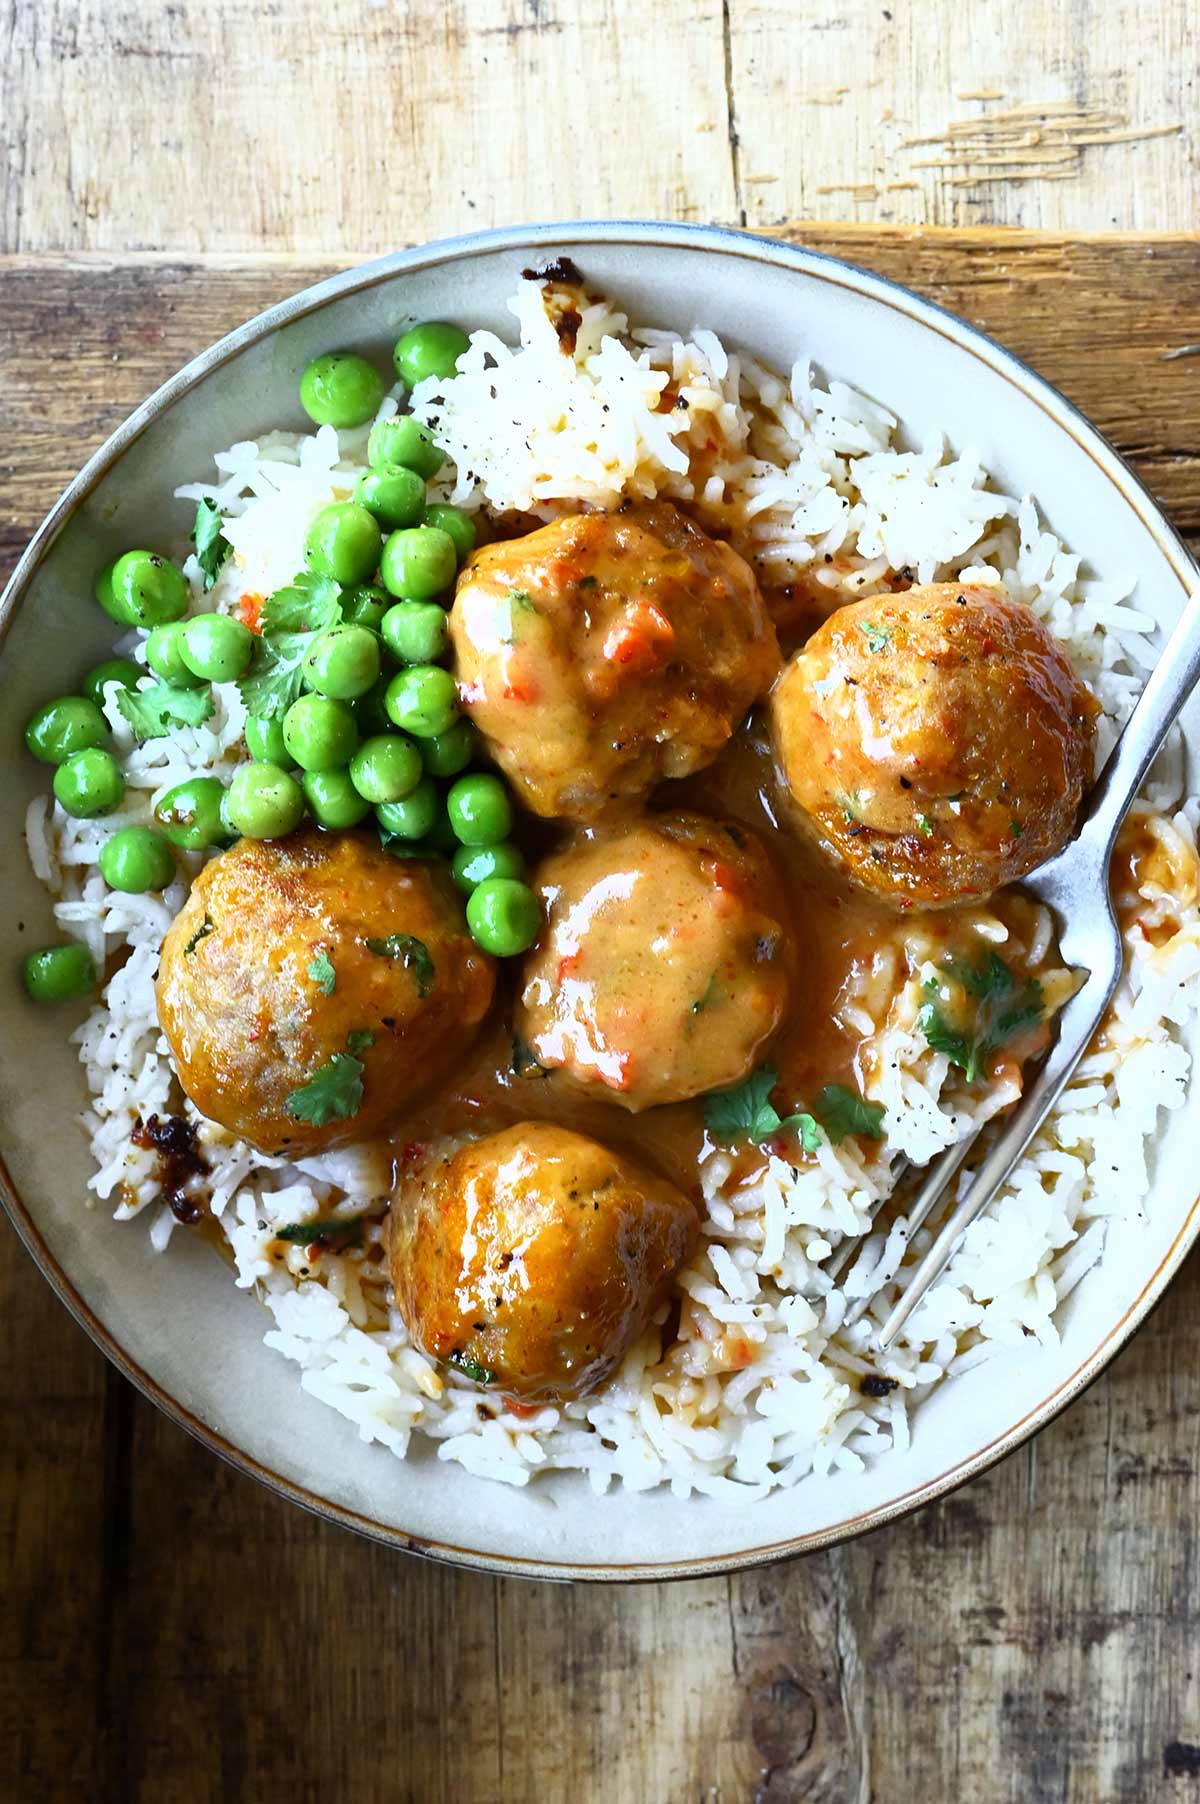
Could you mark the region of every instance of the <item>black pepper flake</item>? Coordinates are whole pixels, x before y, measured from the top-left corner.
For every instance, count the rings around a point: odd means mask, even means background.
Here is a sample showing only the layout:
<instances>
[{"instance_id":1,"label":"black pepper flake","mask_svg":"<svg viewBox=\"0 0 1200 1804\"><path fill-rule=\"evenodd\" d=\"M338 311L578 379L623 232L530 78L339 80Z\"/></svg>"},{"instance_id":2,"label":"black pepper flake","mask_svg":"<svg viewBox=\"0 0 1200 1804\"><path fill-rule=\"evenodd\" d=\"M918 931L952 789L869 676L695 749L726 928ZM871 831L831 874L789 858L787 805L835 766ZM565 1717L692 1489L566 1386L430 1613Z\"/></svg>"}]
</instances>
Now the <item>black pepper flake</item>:
<instances>
[{"instance_id":1,"label":"black pepper flake","mask_svg":"<svg viewBox=\"0 0 1200 1804\"><path fill-rule=\"evenodd\" d=\"M863 1378L860 1389L862 1394L868 1397L877 1398L885 1397L898 1387L900 1381L875 1374L869 1374Z\"/></svg>"}]
</instances>

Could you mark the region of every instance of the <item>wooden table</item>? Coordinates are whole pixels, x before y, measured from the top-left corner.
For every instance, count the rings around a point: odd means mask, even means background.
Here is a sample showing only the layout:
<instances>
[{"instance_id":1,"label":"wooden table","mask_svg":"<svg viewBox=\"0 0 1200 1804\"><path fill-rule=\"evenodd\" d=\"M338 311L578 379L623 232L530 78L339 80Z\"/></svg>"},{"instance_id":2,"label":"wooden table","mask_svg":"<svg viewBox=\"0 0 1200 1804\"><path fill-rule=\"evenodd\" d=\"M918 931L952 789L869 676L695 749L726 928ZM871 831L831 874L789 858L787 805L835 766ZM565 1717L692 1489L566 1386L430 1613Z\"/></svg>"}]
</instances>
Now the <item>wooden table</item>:
<instances>
[{"instance_id":1,"label":"wooden table","mask_svg":"<svg viewBox=\"0 0 1200 1804\"><path fill-rule=\"evenodd\" d=\"M0 1314L0 1799L199 1804L686 1801L1142 1804L1200 1793L1200 1270L1195 1261L1111 1372L1034 1444L925 1514L833 1553L728 1581L612 1591L491 1581L398 1557L303 1515L213 1459L129 1390L54 1303L5 1226ZM523 217L623 213L723 219L782 230L906 280L994 332L1064 388L1129 455L1189 536L1200 528L1200 242L1176 236L1195 217L1197 158L1187 0L1094 0L1009 14L958 0L841 6L618 0L452 0L398 8L352 0L286 3L15 0L0 23L0 126L9 174L0 203L0 561L5 573L39 514L90 449L153 384L220 331L319 273L396 242Z\"/></svg>"}]
</instances>

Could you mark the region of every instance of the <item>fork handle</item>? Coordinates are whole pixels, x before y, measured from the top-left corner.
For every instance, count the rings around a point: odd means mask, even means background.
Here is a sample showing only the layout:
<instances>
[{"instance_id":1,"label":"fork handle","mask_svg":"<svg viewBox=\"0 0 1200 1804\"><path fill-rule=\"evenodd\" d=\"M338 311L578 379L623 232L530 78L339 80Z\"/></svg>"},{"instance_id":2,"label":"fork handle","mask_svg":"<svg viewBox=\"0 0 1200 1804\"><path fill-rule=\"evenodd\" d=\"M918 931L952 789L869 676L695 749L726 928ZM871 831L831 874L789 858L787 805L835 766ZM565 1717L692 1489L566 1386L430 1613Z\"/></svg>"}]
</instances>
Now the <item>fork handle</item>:
<instances>
[{"instance_id":1,"label":"fork handle","mask_svg":"<svg viewBox=\"0 0 1200 1804\"><path fill-rule=\"evenodd\" d=\"M1085 808L1080 831L1098 839L1106 854L1117 832L1182 706L1200 679L1200 589L1196 589L1188 601L1092 791Z\"/></svg>"}]
</instances>

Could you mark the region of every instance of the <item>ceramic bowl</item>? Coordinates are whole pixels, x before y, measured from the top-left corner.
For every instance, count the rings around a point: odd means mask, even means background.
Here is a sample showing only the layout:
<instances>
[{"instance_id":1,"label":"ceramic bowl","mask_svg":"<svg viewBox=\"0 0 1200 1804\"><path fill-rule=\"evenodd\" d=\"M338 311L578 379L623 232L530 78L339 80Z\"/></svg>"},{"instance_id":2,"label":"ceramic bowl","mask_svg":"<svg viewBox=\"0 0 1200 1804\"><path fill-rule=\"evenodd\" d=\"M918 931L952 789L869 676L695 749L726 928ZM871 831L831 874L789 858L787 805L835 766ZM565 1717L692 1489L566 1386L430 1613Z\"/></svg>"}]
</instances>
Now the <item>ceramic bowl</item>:
<instances>
[{"instance_id":1,"label":"ceramic bowl","mask_svg":"<svg viewBox=\"0 0 1200 1804\"><path fill-rule=\"evenodd\" d=\"M811 1480L748 1507L674 1498L668 1491L595 1497L579 1475L556 1475L516 1491L439 1462L427 1442L403 1465L301 1390L296 1368L262 1346L266 1315L203 1244L177 1235L166 1258L152 1253L147 1234L85 1207L88 1151L71 1124L86 1095L69 1034L72 1011L30 1009L6 959L0 990L0 1143L7 1203L18 1231L57 1293L128 1378L209 1446L297 1502L392 1545L495 1571L547 1577L637 1579L713 1573L818 1548L885 1522L940 1495L1019 1445L1081 1391L1135 1330L1178 1268L1200 1225L1195 1189L1196 1101L1169 1117L1155 1152L1149 1223L1130 1257L1093 1270L1061 1310L1061 1346L969 1372L941 1386L916 1413L911 1449L860 1475ZM1034 493L1054 530L1103 573L1137 573L1139 604L1168 626L1196 575L1184 547L1119 456L1063 398L1003 349L911 292L831 258L727 230L606 222L484 233L387 257L303 291L216 344L154 394L86 465L40 528L3 598L1 820L7 920L24 922L26 946L49 937L50 909L21 851L23 811L46 777L22 751L20 729L29 712L71 672L107 655L111 629L89 597L93 570L119 549L185 526L173 486L208 471L212 450L276 425L300 425L296 382L307 361L332 346L357 345L386 359L400 322L433 315L509 331L505 303L523 266L563 251L640 319L685 328L700 322L783 369L802 353L897 411L914 443L936 426L975 447L1005 493ZM1200 746L1200 705L1186 715L1193 779Z\"/></svg>"}]
</instances>

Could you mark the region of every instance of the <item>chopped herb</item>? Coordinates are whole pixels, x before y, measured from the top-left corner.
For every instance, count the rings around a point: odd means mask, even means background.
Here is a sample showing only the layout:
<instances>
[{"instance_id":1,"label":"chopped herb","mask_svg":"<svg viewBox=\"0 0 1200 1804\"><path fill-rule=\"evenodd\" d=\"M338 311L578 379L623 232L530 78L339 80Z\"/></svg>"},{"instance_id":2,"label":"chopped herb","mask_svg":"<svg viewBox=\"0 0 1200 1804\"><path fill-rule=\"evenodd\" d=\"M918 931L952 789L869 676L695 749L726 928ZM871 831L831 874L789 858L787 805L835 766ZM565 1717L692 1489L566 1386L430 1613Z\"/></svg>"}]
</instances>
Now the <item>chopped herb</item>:
<instances>
[{"instance_id":1,"label":"chopped herb","mask_svg":"<svg viewBox=\"0 0 1200 1804\"><path fill-rule=\"evenodd\" d=\"M876 1374L868 1374L863 1377L860 1388L862 1395L874 1398L881 1398L898 1388L899 1380L889 1378Z\"/></svg>"},{"instance_id":2,"label":"chopped herb","mask_svg":"<svg viewBox=\"0 0 1200 1804\"><path fill-rule=\"evenodd\" d=\"M196 549L197 558L203 577L203 587L207 593L214 585L220 571L232 548L222 531L223 521L219 510L211 499L204 498L199 501L191 537Z\"/></svg>"},{"instance_id":3,"label":"chopped herb","mask_svg":"<svg viewBox=\"0 0 1200 1804\"><path fill-rule=\"evenodd\" d=\"M440 856L435 849L419 845L381 826L379 828L379 839L381 847L388 852L390 856L400 859L424 860L433 859Z\"/></svg>"},{"instance_id":4,"label":"chopped herb","mask_svg":"<svg viewBox=\"0 0 1200 1804\"><path fill-rule=\"evenodd\" d=\"M361 1217L342 1220L328 1218L289 1224L275 1231L274 1238L284 1242L314 1246L322 1250L340 1252L363 1244L363 1222Z\"/></svg>"},{"instance_id":5,"label":"chopped herb","mask_svg":"<svg viewBox=\"0 0 1200 1804\"><path fill-rule=\"evenodd\" d=\"M199 726L213 714L213 705L209 685L189 689L178 689L160 682L148 690L120 690L117 697L118 707L139 741L143 741L168 736L174 727L180 725Z\"/></svg>"},{"instance_id":6,"label":"chopped herb","mask_svg":"<svg viewBox=\"0 0 1200 1804\"><path fill-rule=\"evenodd\" d=\"M517 588L513 588L508 591L511 604L521 611L535 613L539 612L532 598L528 592Z\"/></svg>"},{"instance_id":7,"label":"chopped herb","mask_svg":"<svg viewBox=\"0 0 1200 1804\"><path fill-rule=\"evenodd\" d=\"M859 805L859 796L857 790L838 795L835 799L846 824L852 824L858 820L857 810Z\"/></svg>"},{"instance_id":8,"label":"chopped herb","mask_svg":"<svg viewBox=\"0 0 1200 1804\"><path fill-rule=\"evenodd\" d=\"M696 1017L713 1003L719 994L719 985L717 976L715 972L710 978L706 987L702 994L691 1003L689 1013L690 1017Z\"/></svg>"},{"instance_id":9,"label":"chopped herb","mask_svg":"<svg viewBox=\"0 0 1200 1804\"><path fill-rule=\"evenodd\" d=\"M214 931L214 924L210 916L205 912L202 923L187 943L184 949L184 956L189 957L194 953L196 948L202 939Z\"/></svg>"},{"instance_id":10,"label":"chopped herb","mask_svg":"<svg viewBox=\"0 0 1200 1804\"><path fill-rule=\"evenodd\" d=\"M815 1152L820 1143L820 1131L814 1116L801 1112L782 1119L769 1099L778 1079L778 1071L773 1067L765 1064L739 1085L710 1093L705 1099L705 1120L712 1137L725 1145L748 1141L759 1144L782 1133L797 1132L804 1153Z\"/></svg>"},{"instance_id":11,"label":"chopped herb","mask_svg":"<svg viewBox=\"0 0 1200 1804\"><path fill-rule=\"evenodd\" d=\"M405 968L412 971L415 978L419 998L425 998L433 986L435 975L435 966L426 946L419 938L405 934L393 934L381 939L367 939L365 943L369 951L378 956L401 960Z\"/></svg>"},{"instance_id":12,"label":"chopped herb","mask_svg":"<svg viewBox=\"0 0 1200 1804\"><path fill-rule=\"evenodd\" d=\"M921 1007L918 1022L930 1046L963 1070L969 1083L978 1077L987 1054L1000 1048L1025 1027L1036 1025L1043 1017L1044 1001L1041 985L1031 978L1020 988L1009 966L993 951L975 966L950 958L942 967L976 1005L973 1032L948 1021L939 1000L930 1000ZM932 977L923 987L936 997L940 986Z\"/></svg>"},{"instance_id":13,"label":"chopped herb","mask_svg":"<svg viewBox=\"0 0 1200 1804\"><path fill-rule=\"evenodd\" d=\"M934 825L931 819L927 814L919 813L916 818L916 822L918 830L923 836L932 836L934 832Z\"/></svg>"},{"instance_id":14,"label":"chopped herb","mask_svg":"<svg viewBox=\"0 0 1200 1804\"><path fill-rule=\"evenodd\" d=\"M487 1385L495 1382L496 1373L482 1364L471 1355L455 1350L449 1356L449 1362L475 1383Z\"/></svg>"},{"instance_id":15,"label":"chopped herb","mask_svg":"<svg viewBox=\"0 0 1200 1804\"><path fill-rule=\"evenodd\" d=\"M597 578L593 573L580 578L578 585L579 589L590 589L597 586Z\"/></svg>"},{"instance_id":16,"label":"chopped herb","mask_svg":"<svg viewBox=\"0 0 1200 1804\"><path fill-rule=\"evenodd\" d=\"M836 1145L848 1137L858 1136L877 1140L883 1137L884 1106L866 1101L857 1093L840 1084L830 1084L823 1088L814 1107L813 1112L831 1141Z\"/></svg>"},{"instance_id":17,"label":"chopped herb","mask_svg":"<svg viewBox=\"0 0 1200 1804\"><path fill-rule=\"evenodd\" d=\"M349 1052L356 1055L368 1049L373 1046L375 1037L372 1031L364 1029L353 1029L346 1034L346 1046Z\"/></svg>"},{"instance_id":18,"label":"chopped herb","mask_svg":"<svg viewBox=\"0 0 1200 1804\"><path fill-rule=\"evenodd\" d=\"M349 1054L338 1052L313 1074L306 1083L290 1094L286 1103L287 1112L295 1119L320 1127L331 1121L348 1119L357 1114L363 1099L362 1075L364 1067L359 1059Z\"/></svg>"},{"instance_id":19,"label":"chopped herb","mask_svg":"<svg viewBox=\"0 0 1200 1804\"><path fill-rule=\"evenodd\" d=\"M326 952L321 949L308 966L308 976L325 996L333 995L336 985L336 975L334 967Z\"/></svg>"},{"instance_id":20,"label":"chopped herb","mask_svg":"<svg viewBox=\"0 0 1200 1804\"><path fill-rule=\"evenodd\" d=\"M881 652L891 640L892 634L890 629L878 626L869 622L862 622L861 630L866 638L869 652L876 653Z\"/></svg>"},{"instance_id":21,"label":"chopped herb","mask_svg":"<svg viewBox=\"0 0 1200 1804\"><path fill-rule=\"evenodd\" d=\"M1024 833L1024 826L1015 816L1010 823L1010 830L1014 838L1018 838Z\"/></svg>"},{"instance_id":22,"label":"chopped herb","mask_svg":"<svg viewBox=\"0 0 1200 1804\"><path fill-rule=\"evenodd\" d=\"M547 1072L537 1059L532 1049L519 1034L514 1033L512 1039L511 1068L514 1075L525 1078L546 1076Z\"/></svg>"},{"instance_id":23,"label":"chopped herb","mask_svg":"<svg viewBox=\"0 0 1200 1804\"><path fill-rule=\"evenodd\" d=\"M303 690L303 662L318 633L340 622L339 585L330 578L305 571L291 585L273 593L263 604L254 660L248 673L239 680L239 692L249 712L264 719L282 716Z\"/></svg>"}]
</instances>

